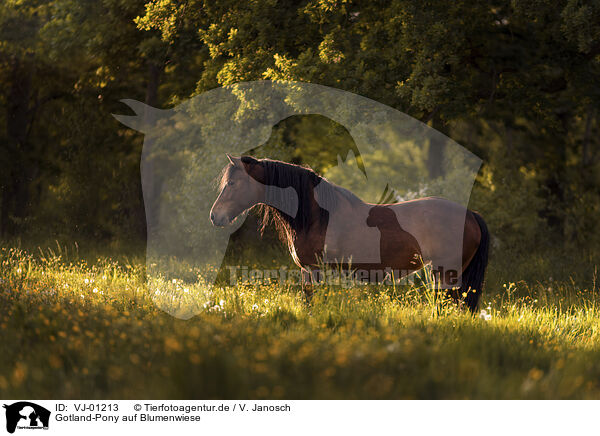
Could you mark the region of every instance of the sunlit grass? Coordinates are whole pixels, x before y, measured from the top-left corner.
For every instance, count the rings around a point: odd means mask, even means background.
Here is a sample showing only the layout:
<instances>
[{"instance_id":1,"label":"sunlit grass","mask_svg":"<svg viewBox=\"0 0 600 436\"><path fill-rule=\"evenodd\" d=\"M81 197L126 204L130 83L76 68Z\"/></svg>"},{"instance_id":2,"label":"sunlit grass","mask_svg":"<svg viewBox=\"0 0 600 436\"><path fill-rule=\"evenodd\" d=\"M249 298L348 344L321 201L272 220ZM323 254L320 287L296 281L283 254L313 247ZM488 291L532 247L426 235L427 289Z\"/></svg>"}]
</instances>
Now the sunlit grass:
<instances>
[{"instance_id":1,"label":"sunlit grass","mask_svg":"<svg viewBox=\"0 0 600 436\"><path fill-rule=\"evenodd\" d=\"M473 316L414 288L383 286L322 286L315 294L308 308L297 286L272 284L214 287L169 279L147 284L144 267L138 263L98 258L92 264L81 260L71 261L66 253L45 250L34 255L6 247L0 251L0 332L3 340L0 358L0 395L4 398L403 398L600 398L600 316L595 283L588 289L577 289L573 283L506 283L487 290L479 306L483 313ZM156 306L171 290L190 299L183 304L200 314L188 320L174 318Z\"/></svg>"}]
</instances>

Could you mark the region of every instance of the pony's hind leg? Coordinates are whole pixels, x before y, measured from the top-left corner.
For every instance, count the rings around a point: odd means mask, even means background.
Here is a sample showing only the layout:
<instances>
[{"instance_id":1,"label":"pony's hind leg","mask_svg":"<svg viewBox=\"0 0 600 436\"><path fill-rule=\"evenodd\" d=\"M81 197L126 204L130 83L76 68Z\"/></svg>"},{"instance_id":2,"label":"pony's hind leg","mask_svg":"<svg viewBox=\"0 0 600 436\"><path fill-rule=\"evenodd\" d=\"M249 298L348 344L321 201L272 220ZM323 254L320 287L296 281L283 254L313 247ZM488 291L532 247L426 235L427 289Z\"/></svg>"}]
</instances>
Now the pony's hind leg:
<instances>
[{"instance_id":1,"label":"pony's hind leg","mask_svg":"<svg viewBox=\"0 0 600 436\"><path fill-rule=\"evenodd\" d=\"M461 287L459 286L460 282L460 277L452 270L446 270L440 265L449 264L449 262L442 264L432 264L432 277L436 290L438 291L441 298L445 298L452 301L460 309L465 309L465 299Z\"/></svg>"}]
</instances>

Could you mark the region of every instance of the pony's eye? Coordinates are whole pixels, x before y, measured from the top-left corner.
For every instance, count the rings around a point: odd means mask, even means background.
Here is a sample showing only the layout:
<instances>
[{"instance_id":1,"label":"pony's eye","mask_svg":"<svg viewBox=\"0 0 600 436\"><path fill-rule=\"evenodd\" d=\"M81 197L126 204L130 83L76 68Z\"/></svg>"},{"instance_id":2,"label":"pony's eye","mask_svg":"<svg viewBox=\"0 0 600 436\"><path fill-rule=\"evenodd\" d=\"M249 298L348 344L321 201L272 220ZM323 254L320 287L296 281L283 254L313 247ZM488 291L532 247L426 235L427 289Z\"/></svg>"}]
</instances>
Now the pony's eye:
<instances>
[{"instance_id":1,"label":"pony's eye","mask_svg":"<svg viewBox=\"0 0 600 436\"><path fill-rule=\"evenodd\" d=\"M234 181L228 181L227 186L232 186L234 183Z\"/></svg>"}]
</instances>

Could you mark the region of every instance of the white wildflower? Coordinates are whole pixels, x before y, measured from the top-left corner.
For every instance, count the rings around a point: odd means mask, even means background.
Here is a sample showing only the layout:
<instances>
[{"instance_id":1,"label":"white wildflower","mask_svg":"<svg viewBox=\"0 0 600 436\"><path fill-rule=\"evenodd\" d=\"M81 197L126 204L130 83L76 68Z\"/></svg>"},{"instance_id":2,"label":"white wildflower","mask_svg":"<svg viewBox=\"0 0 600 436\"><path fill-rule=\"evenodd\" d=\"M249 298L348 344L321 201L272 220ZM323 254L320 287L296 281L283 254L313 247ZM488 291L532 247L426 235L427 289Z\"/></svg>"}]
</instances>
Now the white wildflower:
<instances>
[{"instance_id":1,"label":"white wildflower","mask_svg":"<svg viewBox=\"0 0 600 436\"><path fill-rule=\"evenodd\" d=\"M492 315L491 314L486 311L488 310L482 309L480 313L479 318L486 321L490 321L492 317Z\"/></svg>"},{"instance_id":2,"label":"white wildflower","mask_svg":"<svg viewBox=\"0 0 600 436\"><path fill-rule=\"evenodd\" d=\"M387 345L386 348L388 352L392 353L396 351L400 348L399 344L396 342L394 342Z\"/></svg>"}]
</instances>

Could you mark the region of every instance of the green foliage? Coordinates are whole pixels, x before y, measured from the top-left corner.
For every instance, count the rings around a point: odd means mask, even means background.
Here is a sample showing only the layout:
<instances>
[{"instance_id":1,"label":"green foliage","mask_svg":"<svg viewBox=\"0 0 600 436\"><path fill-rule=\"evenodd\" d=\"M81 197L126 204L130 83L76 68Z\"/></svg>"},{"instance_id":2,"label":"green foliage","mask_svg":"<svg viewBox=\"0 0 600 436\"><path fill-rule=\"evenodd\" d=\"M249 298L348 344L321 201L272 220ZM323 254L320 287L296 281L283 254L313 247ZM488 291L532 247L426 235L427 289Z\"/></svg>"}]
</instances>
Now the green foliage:
<instances>
[{"instance_id":1,"label":"green foliage","mask_svg":"<svg viewBox=\"0 0 600 436\"><path fill-rule=\"evenodd\" d=\"M489 282L480 315L472 316L446 304L440 311L413 287L403 291L382 286L318 287L309 311L297 288L274 284L241 284L217 288L201 295L204 308L198 316L184 322L160 311L153 303L154 294L147 289L142 266L137 261L117 262L96 254L91 264L81 260L79 253L58 246L34 256L18 249L0 249L0 329L4 346L0 361L0 396L4 398L151 398L194 399L210 398L387 399L598 399L598 324L600 320L597 291L590 279L586 285L544 280L538 284Z\"/></svg>"},{"instance_id":2,"label":"green foliage","mask_svg":"<svg viewBox=\"0 0 600 436\"><path fill-rule=\"evenodd\" d=\"M208 90L240 81L261 80L313 82L357 93L412 115L457 141L485 160L469 204L487 220L493 240L482 319L469 316L415 291L378 287L326 288L317 292L310 312L303 304L297 288L274 285L219 287L207 293L204 284L195 284L206 310L190 321L177 320L157 309L147 289L142 250L134 250L135 260L117 262L93 253L86 263L76 249L54 248L35 256L13 249L0 251L0 331L5 349L0 358L0 397L127 398L599 398L597 269L600 240L600 160L598 118L600 102L600 2L569 0L424 1L232 0L7 0L0 3L0 229L0 238L22 240L24 244L44 240L82 241L124 255L128 246L145 243L145 220L139 170L142 136L116 122L110 114L128 111L118 100L130 97L160 108L172 107ZM310 166L376 202L384 186L361 186L362 172L344 173L338 165L354 147L347 129L317 115L288 118L275 127L268 142L251 153ZM289 265L289 256L270 233L260 241L252 219L232 236L223 265ZM409 143L396 154L373 153L367 157L380 164L382 180L409 159L419 171L403 174L417 188L436 155L425 148L416 153ZM189 184L204 176L197 161L189 160ZM181 279L196 280L197 270L181 268ZM203 250L189 239L181 251ZM176 221L178 228L191 228L195 223ZM223 269L219 276L220 286L228 281Z\"/></svg>"},{"instance_id":3,"label":"green foliage","mask_svg":"<svg viewBox=\"0 0 600 436\"><path fill-rule=\"evenodd\" d=\"M528 171L526 167L513 168L514 163L506 157L498 161L499 165L492 169L487 165L483 168L479 182L474 189L472 203L485 218L493 238L493 248L500 250L526 252L543 242L544 235L551 233L543 220L537 212L542 209L543 201L539 194L538 185L533 171ZM519 195L514 194L519 191Z\"/></svg>"},{"instance_id":4,"label":"green foliage","mask_svg":"<svg viewBox=\"0 0 600 436\"><path fill-rule=\"evenodd\" d=\"M158 107L169 107L215 87L248 80L305 81L332 86L364 95L421 119L482 157L485 162L470 205L482 211L489 222L498 248L525 252L543 244L552 252L575 246L594 251L600 240L596 219L600 202L598 111L600 99L600 24L598 2L559 1L433 2L398 0L388 2L256 0L251 2L190 0L4 1L0 7L0 125L0 142L0 233L1 237L62 235L103 240L144 239L145 223L138 168L142 137L115 122L109 114L127 111L118 100L132 97ZM309 165L323 173L335 175L338 155L345 159L353 141L345 130L331 121L298 117L284 122L273 131L270 142L253 153ZM407 154L400 156L369 156L382 164L382 174L407 159L422 159L426 164L413 166L427 172L432 156ZM421 174L405 175L416 182Z\"/></svg>"}]
</instances>

